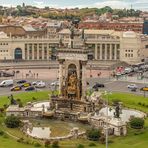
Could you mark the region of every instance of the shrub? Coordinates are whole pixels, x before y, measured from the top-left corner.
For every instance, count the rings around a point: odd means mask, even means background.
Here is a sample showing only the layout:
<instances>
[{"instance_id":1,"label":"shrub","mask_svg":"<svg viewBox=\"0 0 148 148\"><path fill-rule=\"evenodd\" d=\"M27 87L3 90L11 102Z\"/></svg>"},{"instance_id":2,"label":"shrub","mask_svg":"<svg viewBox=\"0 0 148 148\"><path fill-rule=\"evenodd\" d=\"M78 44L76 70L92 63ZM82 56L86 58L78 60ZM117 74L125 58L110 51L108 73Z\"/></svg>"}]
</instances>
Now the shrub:
<instances>
[{"instance_id":1,"label":"shrub","mask_svg":"<svg viewBox=\"0 0 148 148\"><path fill-rule=\"evenodd\" d=\"M95 143L91 142L90 144L89 142L89 147L95 147L97 145Z\"/></svg>"},{"instance_id":2,"label":"shrub","mask_svg":"<svg viewBox=\"0 0 148 148\"><path fill-rule=\"evenodd\" d=\"M138 131L133 134L135 135L139 135L144 133L144 131Z\"/></svg>"},{"instance_id":3,"label":"shrub","mask_svg":"<svg viewBox=\"0 0 148 148\"><path fill-rule=\"evenodd\" d=\"M76 147L79 148L84 148L84 145L80 144Z\"/></svg>"},{"instance_id":4,"label":"shrub","mask_svg":"<svg viewBox=\"0 0 148 148\"><path fill-rule=\"evenodd\" d=\"M4 112L4 108L0 108L0 113L3 113Z\"/></svg>"},{"instance_id":5,"label":"shrub","mask_svg":"<svg viewBox=\"0 0 148 148\"><path fill-rule=\"evenodd\" d=\"M137 118L132 118L130 121L130 126L135 129L139 129L143 128L144 124L144 119L136 117Z\"/></svg>"},{"instance_id":6,"label":"shrub","mask_svg":"<svg viewBox=\"0 0 148 148\"><path fill-rule=\"evenodd\" d=\"M141 102L138 102L138 105L141 105Z\"/></svg>"},{"instance_id":7,"label":"shrub","mask_svg":"<svg viewBox=\"0 0 148 148\"><path fill-rule=\"evenodd\" d=\"M100 130L96 129L92 128L94 129L90 129L86 131L87 138L90 140L94 141L98 141L100 136L101 136L101 134Z\"/></svg>"},{"instance_id":8,"label":"shrub","mask_svg":"<svg viewBox=\"0 0 148 148\"><path fill-rule=\"evenodd\" d=\"M37 98L33 97L32 96L32 100L37 100Z\"/></svg>"},{"instance_id":9,"label":"shrub","mask_svg":"<svg viewBox=\"0 0 148 148\"><path fill-rule=\"evenodd\" d=\"M3 136L4 135L4 131L0 131L0 136Z\"/></svg>"},{"instance_id":10,"label":"shrub","mask_svg":"<svg viewBox=\"0 0 148 148\"><path fill-rule=\"evenodd\" d=\"M60 146L59 147L59 142L57 141L53 141L52 146L50 147L55 148L59 148Z\"/></svg>"},{"instance_id":11,"label":"shrub","mask_svg":"<svg viewBox=\"0 0 148 148\"><path fill-rule=\"evenodd\" d=\"M34 143L34 147L40 147L42 145L40 143L36 142Z\"/></svg>"},{"instance_id":12,"label":"shrub","mask_svg":"<svg viewBox=\"0 0 148 148\"><path fill-rule=\"evenodd\" d=\"M19 118L15 116L9 116L4 120L6 121L4 121L6 126L9 128L16 128L20 126L21 122Z\"/></svg>"},{"instance_id":13,"label":"shrub","mask_svg":"<svg viewBox=\"0 0 148 148\"><path fill-rule=\"evenodd\" d=\"M105 136L102 135L99 139L99 140L101 144L105 144Z\"/></svg>"},{"instance_id":14,"label":"shrub","mask_svg":"<svg viewBox=\"0 0 148 148\"><path fill-rule=\"evenodd\" d=\"M8 106L9 105L5 104L3 105L4 109L8 108Z\"/></svg>"},{"instance_id":15,"label":"shrub","mask_svg":"<svg viewBox=\"0 0 148 148\"><path fill-rule=\"evenodd\" d=\"M24 139L22 138L20 138L16 141L22 143L24 142Z\"/></svg>"},{"instance_id":16,"label":"shrub","mask_svg":"<svg viewBox=\"0 0 148 148\"><path fill-rule=\"evenodd\" d=\"M108 143L113 143L115 141L111 140L108 140Z\"/></svg>"},{"instance_id":17,"label":"shrub","mask_svg":"<svg viewBox=\"0 0 148 148\"><path fill-rule=\"evenodd\" d=\"M48 140L47 139L44 143L44 146L47 147L52 143Z\"/></svg>"}]
</instances>

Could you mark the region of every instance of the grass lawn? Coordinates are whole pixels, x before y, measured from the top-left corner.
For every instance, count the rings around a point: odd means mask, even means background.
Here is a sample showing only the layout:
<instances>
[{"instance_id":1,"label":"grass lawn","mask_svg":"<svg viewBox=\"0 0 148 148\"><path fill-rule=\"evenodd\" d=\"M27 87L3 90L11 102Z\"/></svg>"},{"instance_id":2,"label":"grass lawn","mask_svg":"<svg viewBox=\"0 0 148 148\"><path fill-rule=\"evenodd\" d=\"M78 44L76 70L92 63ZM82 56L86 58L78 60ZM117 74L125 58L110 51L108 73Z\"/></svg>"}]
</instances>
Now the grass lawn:
<instances>
[{"instance_id":1,"label":"grass lawn","mask_svg":"<svg viewBox=\"0 0 148 148\"><path fill-rule=\"evenodd\" d=\"M114 142L109 144L109 148L140 148L138 147L143 148L147 148L148 146L148 119L147 117L145 124L145 129L141 131L143 132L138 132L137 130L131 129L128 130L128 135L124 137L109 137L109 140L111 140ZM61 141L60 144L61 148L78 148L76 147L80 144L83 144L85 148L91 148L89 145L92 141L91 141L84 139L77 139L75 140L69 140ZM105 148L105 145L101 144L99 144L99 142L93 142L93 143L97 144L95 145L97 146L91 147L94 148ZM134 133L139 133L139 135L138 135Z\"/></svg>"},{"instance_id":2,"label":"grass lawn","mask_svg":"<svg viewBox=\"0 0 148 148\"><path fill-rule=\"evenodd\" d=\"M115 100L118 100L124 103L122 104L127 107L143 111L144 112L148 113L148 97L146 98L142 96L132 94L126 93L115 93L108 95L108 97L110 103ZM105 100L107 97L107 96L104 96Z\"/></svg>"},{"instance_id":3,"label":"grass lawn","mask_svg":"<svg viewBox=\"0 0 148 148\"><path fill-rule=\"evenodd\" d=\"M13 95L15 99L20 99L22 102L24 106L27 102L30 102L42 100L48 100L49 98L48 94L52 92L49 91L39 91L35 92L25 92L17 94L15 94ZM3 107L4 103L5 104L9 105L10 101L8 98L8 96L0 96L0 107ZM34 98L36 99L33 99Z\"/></svg>"},{"instance_id":4,"label":"grass lawn","mask_svg":"<svg viewBox=\"0 0 148 148\"><path fill-rule=\"evenodd\" d=\"M15 140L7 136L0 136L0 148L33 148L35 147L30 145L19 143Z\"/></svg>"},{"instance_id":5,"label":"grass lawn","mask_svg":"<svg viewBox=\"0 0 148 148\"><path fill-rule=\"evenodd\" d=\"M147 148L148 146L148 118L146 118L145 123L145 129L141 132L137 132L137 130L129 129L128 131L128 135L124 137L109 137L109 139L113 141L113 143L109 144L109 148ZM139 96L131 94L123 93L114 93L110 95L109 94L109 98L110 104L113 100L117 99L123 102L123 103L126 107L133 108L143 111L148 113L148 98L144 98L143 96ZM41 100L47 100L48 98L49 91L45 91L41 92L30 92L19 94L14 95L14 98L22 100L22 103L25 104L28 102L32 101ZM34 148L34 146L25 144L19 143L14 139L9 136L5 135L7 136L0 136L0 148ZM76 147L80 144L84 144L85 148L90 148L89 144L93 141L85 140L87 139L82 139L77 139L60 141L59 143L61 148L78 148ZM0 118L0 130L4 130L9 132L10 133L15 136L22 137L26 140L28 140L28 139L28 138L23 135L18 129L12 129L4 128L2 125L3 118L1 116ZM9 104L9 101L7 97L0 97L0 107L3 107L4 104ZM97 145L93 147L95 148L105 148L105 145L101 144L97 142L93 142L94 143ZM33 100L32 97L36 97L36 100ZM45 147L41 146L41 148ZM29 139L30 140L32 140L33 139Z\"/></svg>"}]
</instances>

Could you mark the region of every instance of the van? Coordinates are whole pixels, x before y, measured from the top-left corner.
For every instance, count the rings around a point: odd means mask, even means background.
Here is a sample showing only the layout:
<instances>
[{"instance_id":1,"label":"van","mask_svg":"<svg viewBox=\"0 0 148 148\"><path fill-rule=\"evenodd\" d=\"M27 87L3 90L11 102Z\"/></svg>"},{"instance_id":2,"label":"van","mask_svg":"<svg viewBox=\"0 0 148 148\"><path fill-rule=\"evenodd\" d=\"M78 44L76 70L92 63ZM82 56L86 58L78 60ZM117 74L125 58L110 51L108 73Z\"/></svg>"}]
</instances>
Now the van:
<instances>
[{"instance_id":1,"label":"van","mask_svg":"<svg viewBox=\"0 0 148 148\"><path fill-rule=\"evenodd\" d=\"M4 87L13 86L13 80L4 80L0 83L0 87Z\"/></svg>"}]
</instances>

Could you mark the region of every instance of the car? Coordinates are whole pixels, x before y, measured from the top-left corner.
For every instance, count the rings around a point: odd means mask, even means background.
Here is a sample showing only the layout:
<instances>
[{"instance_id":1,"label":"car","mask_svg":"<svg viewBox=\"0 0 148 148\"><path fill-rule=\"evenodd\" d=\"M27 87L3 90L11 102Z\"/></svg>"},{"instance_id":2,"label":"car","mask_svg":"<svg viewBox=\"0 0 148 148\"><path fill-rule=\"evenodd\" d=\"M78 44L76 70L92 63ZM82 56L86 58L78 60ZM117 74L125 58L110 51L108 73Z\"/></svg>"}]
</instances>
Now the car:
<instances>
[{"instance_id":1,"label":"car","mask_svg":"<svg viewBox=\"0 0 148 148\"><path fill-rule=\"evenodd\" d=\"M24 83L20 86L23 87L27 87L31 86L31 83Z\"/></svg>"},{"instance_id":2,"label":"car","mask_svg":"<svg viewBox=\"0 0 148 148\"><path fill-rule=\"evenodd\" d=\"M31 83L33 84L31 85L36 85L42 81L35 81Z\"/></svg>"},{"instance_id":3,"label":"car","mask_svg":"<svg viewBox=\"0 0 148 148\"><path fill-rule=\"evenodd\" d=\"M10 89L12 91L20 91L22 88L19 86L15 86Z\"/></svg>"},{"instance_id":4,"label":"car","mask_svg":"<svg viewBox=\"0 0 148 148\"><path fill-rule=\"evenodd\" d=\"M35 87L34 86L30 86L26 88L25 87L25 91L31 91L35 90Z\"/></svg>"},{"instance_id":5,"label":"car","mask_svg":"<svg viewBox=\"0 0 148 148\"><path fill-rule=\"evenodd\" d=\"M17 81L17 84L22 84L28 82L25 80L21 80Z\"/></svg>"},{"instance_id":6,"label":"car","mask_svg":"<svg viewBox=\"0 0 148 148\"><path fill-rule=\"evenodd\" d=\"M59 86L59 81L55 81L50 84L52 86Z\"/></svg>"},{"instance_id":7,"label":"car","mask_svg":"<svg viewBox=\"0 0 148 148\"><path fill-rule=\"evenodd\" d=\"M46 87L46 86L45 82L42 81L38 83L34 86L37 88L42 88Z\"/></svg>"},{"instance_id":8,"label":"car","mask_svg":"<svg viewBox=\"0 0 148 148\"><path fill-rule=\"evenodd\" d=\"M13 86L13 82L14 83L12 79L8 80L4 80L0 83L0 87L6 87Z\"/></svg>"},{"instance_id":9,"label":"car","mask_svg":"<svg viewBox=\"0 0 148 148\"><path fill-rule=\"evenodd\" d=\"M136 88L137 90L138 86L135 84L130 84L126 87L129 89L135 89Z\"/></svg>"},{"instance_id":10,"label":"car","mask_svg":"<svg viewBox=\"0 0 148 148\"><path fill-rule=\"evenodd\" d=\"M93 89L101 88L105 87L105 85L100 83L96 83L93 87Z\"/></svg>"},{"instance_id":11,"label":"car","mask_svg":"<svg viewBox=\"0 0 148 148\"><path fill-rule=\"evenodd\" d=\"M146 86L139 89L142 91L148 91L148 86Z\"/></svg>"}]
</instances>

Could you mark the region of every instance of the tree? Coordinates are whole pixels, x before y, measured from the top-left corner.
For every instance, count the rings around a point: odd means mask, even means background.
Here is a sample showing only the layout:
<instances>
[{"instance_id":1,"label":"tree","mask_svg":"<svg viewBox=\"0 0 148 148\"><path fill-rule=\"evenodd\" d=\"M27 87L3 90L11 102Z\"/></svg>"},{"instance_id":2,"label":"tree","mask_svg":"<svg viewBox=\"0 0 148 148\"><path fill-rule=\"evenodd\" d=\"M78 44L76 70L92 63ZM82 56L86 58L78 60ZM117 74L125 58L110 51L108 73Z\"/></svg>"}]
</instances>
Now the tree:
<instances>
[{"instance_id":1,"label":"tree","mask_svg":"<svg viewBox=\"0 0 148 148\"><path fill-rule=\"evenodd\" d=\"M136 117L132 118L131 118L130 122L130 126L135 129L140 129L144 127L144 119Z\"/></svg>"},{"instance_id":2,"label":"tree","mask_svg":"<svg viewBox=\"0 0 148 148\"><path fill-rule=\"evenodd\" d=\"M10 128L16 128L20 126L21 122L19 118L15 116L8 116L5 120L4 122L7 127Z\"/></svg>"},{"instance_id":3,"label":"tree","mask_svg":"<svg viewBox=\"0 0 148 148\"><path fill-rule=\"evenodd\" d=\"M96 129L92 128L94 129L90 129L86 131L86 134L88 139L94 141L98 141L101 135L101 134L100 130Z\"/></svg>"}]
</instances>

